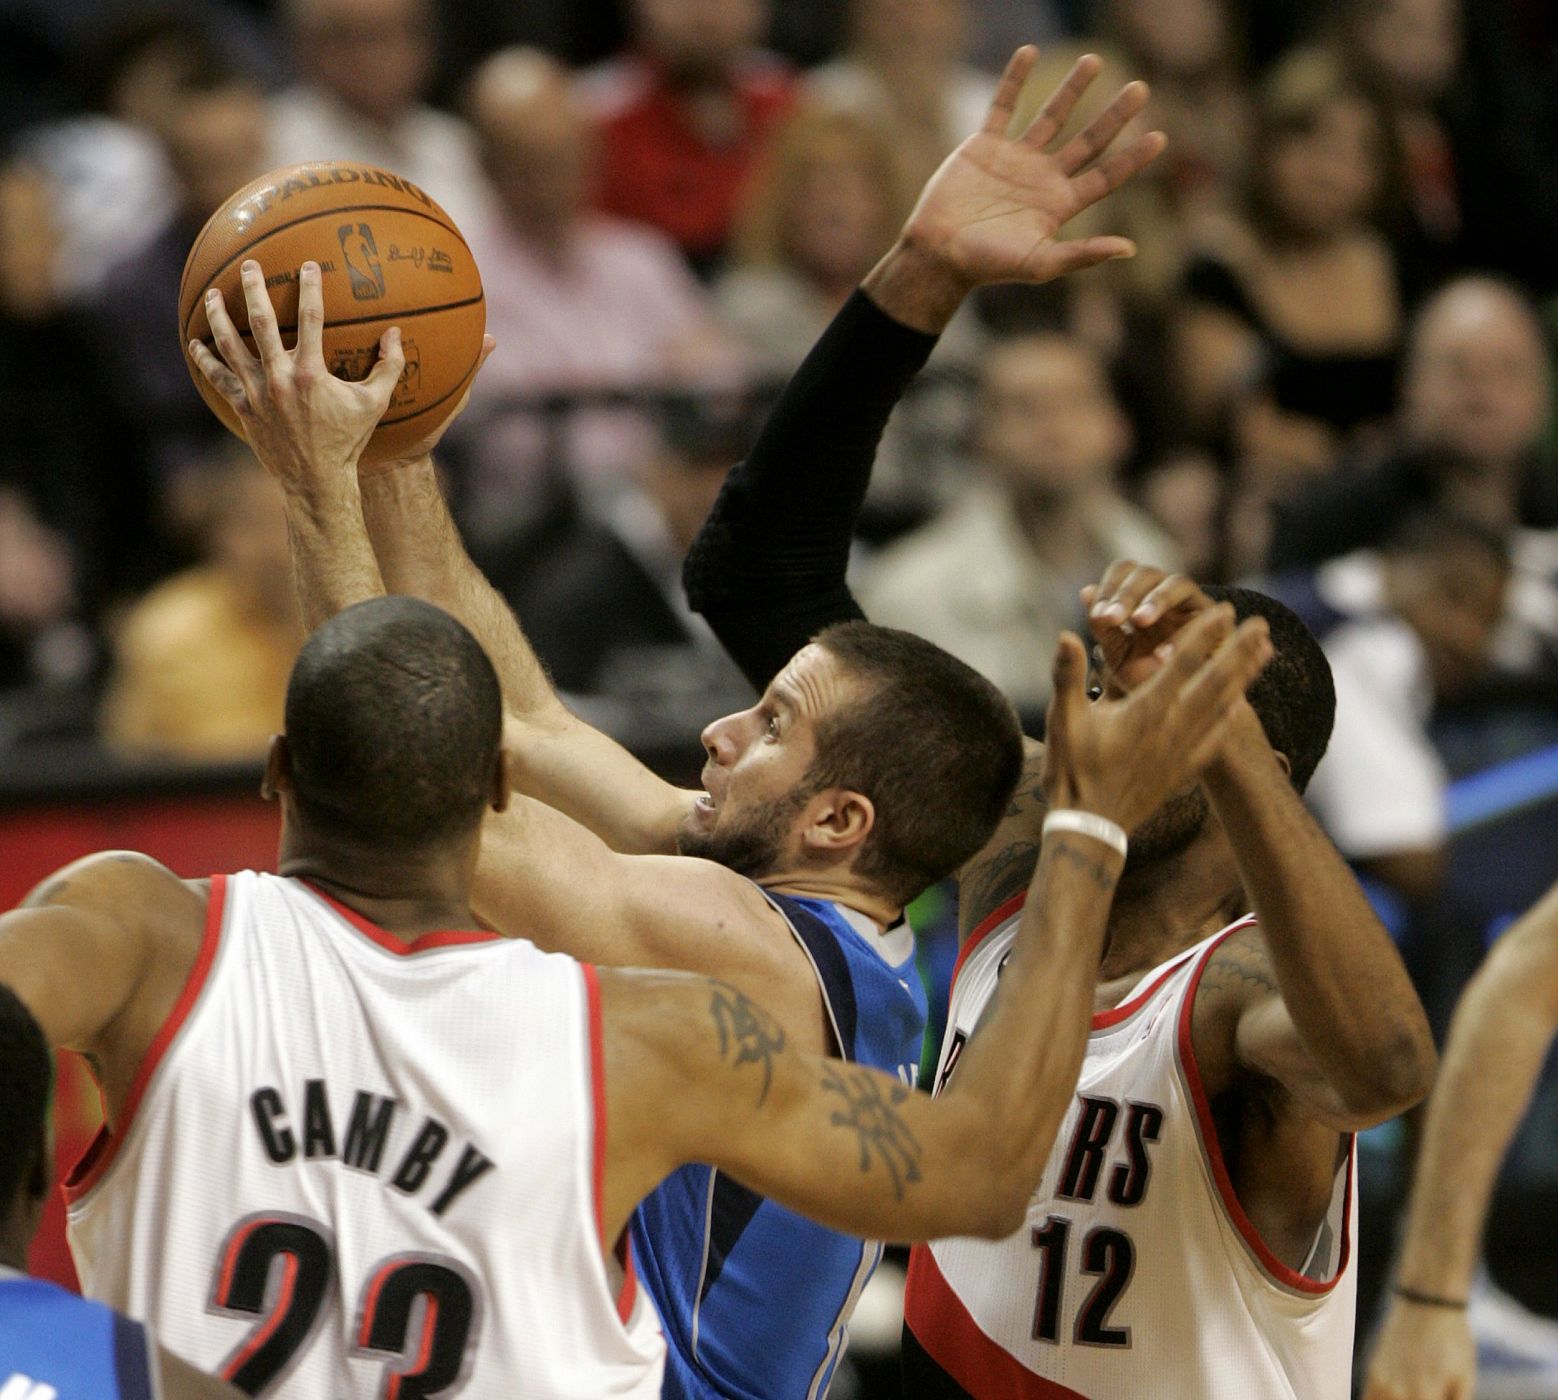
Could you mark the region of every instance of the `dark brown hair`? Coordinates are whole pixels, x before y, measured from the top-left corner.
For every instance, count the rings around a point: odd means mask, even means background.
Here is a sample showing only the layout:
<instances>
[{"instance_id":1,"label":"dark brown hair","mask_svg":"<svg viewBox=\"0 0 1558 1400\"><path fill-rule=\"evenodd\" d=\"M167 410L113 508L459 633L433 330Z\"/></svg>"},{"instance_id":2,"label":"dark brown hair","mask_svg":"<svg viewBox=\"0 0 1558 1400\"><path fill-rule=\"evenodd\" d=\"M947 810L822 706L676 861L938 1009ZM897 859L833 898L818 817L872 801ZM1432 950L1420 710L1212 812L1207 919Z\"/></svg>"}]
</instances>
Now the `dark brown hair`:
<instances>
[{"instance_id":1,"label":"dark brown hair","mask_svg":"<svg viewBox=\"0 0 1558 1400\"><path fill-rule=\"evenodd\" d=\"M827 628L815 640L867 688L863 697L828 716L818 725L816 754L807 778L811 791L840 786L870 798L875 810L875 823L854 868L901 904L953 873L984 846L1003 815L1022 770L1024 745L1016 712L998 689L981 674L922 637L854 620Z\"/></svg>"}]
</instances>

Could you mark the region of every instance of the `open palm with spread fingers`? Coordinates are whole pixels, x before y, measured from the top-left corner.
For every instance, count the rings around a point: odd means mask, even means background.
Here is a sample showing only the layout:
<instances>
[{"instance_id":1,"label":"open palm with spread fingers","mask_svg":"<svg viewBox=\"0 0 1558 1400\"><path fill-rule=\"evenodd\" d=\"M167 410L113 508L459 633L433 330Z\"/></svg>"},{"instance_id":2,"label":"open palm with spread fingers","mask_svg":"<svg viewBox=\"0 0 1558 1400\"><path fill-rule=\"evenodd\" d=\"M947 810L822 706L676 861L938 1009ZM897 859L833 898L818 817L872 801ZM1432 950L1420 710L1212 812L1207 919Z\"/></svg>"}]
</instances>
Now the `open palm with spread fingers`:
<instances>
[{"instance_id":1,"label":"open palm with spread fingers","mask_svg":"<svg viewBox=\"0 0 1558 1400\"><path fill-rule=\"evenodd\" d=\"M1096 55L1083 55L1022 133L1008 134L1018 98L1039 54L1027 45L1010 60L981 129L962 142L927 184L903 234L906 241L954 271L970 286L1001 282L1041 282L1133 252L1135 246L1124 237L1102 236L1066 241L1056 238L1063 224L1119 187L1159 155L1167 143L1162 132L1149 132L1111 154L1111 145L1148 101L1145 83L1130 82L1086 128L1051 152L1077 102L1100 73L1101 61Z\"/></svg>"},{"instance_id":2,"label":"open palm with spread fingers","mask_svg":"<svg viewBox=\"0 0 1558 1400\"><path fill-rule=\"evenodd\" d=\"M333 376L325 364L322 345L324 318L320 267L306 262L299 272L298 332L294 350L285 349L260 266L251 260L240 269L249 325L258 354L248 351L218 291L208 293L206 311L220 358L196 341L190 352L204 375L234 409L257 456L288 490L316 483L321 474L352 470L387 407L405 365L399 329L392 327L381 336L378 360L366 378L354 383Z\"/></svg>"}]
</instances>

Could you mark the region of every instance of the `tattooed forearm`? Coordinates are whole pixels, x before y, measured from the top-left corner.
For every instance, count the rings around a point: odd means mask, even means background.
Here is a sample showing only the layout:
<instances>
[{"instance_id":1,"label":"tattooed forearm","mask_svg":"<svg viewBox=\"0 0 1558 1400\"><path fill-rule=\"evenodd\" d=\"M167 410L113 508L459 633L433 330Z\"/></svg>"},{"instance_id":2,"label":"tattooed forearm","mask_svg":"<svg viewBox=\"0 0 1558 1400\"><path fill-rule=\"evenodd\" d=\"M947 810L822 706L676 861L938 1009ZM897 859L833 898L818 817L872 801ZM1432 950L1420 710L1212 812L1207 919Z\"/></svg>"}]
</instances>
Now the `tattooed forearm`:
<instances>
[{"instance_id":1,"label":"tattooed forearm","mask_svg":"<svg viewBox=\"0 0 1558 1400\"><path fill-rule=\"evenodd\" d=\"M720 1056L734 1068L751 1063L761 1066L763 1079L757 1102L762 1105L771 1087L774 1058L784 1050L786 1039L784 1031L774 1019L733 986L720 982L712 982L710 1013L718 1033Z\"/></svg>"},{"instance_id":2,"label":"tattooed forearm","mask_svg":"<svg viewBox=\"0 0 1558 1400\"><path fill-rule=\"evenodd\" d=\"M841 1063L829 1063L822 1072L822 1089L841 1097L844 1105L830 1115L830 1123L856 1133L860 1152L859 1170L865 1174L879 1158L891 1177L895 1199L902 1200L905 1188L920 1180L920 1143L896 1110L912 1091L903 1085L892 1084L884 1097L881 1078Z\"/></svg>"},{"instance_id":3,"label":"tattooed forearm","mask_svg":"<svg viewBox=\"0 0 1558 1400\"><path fill-rule=\"evenodd\" d=\"M1113 873L1091 852L1063 837L1052 837L1048 848L1052 858L1084 873L1101 890L1107 893L1115 889L1118 877Z\"/></svg>"}]
</instances>

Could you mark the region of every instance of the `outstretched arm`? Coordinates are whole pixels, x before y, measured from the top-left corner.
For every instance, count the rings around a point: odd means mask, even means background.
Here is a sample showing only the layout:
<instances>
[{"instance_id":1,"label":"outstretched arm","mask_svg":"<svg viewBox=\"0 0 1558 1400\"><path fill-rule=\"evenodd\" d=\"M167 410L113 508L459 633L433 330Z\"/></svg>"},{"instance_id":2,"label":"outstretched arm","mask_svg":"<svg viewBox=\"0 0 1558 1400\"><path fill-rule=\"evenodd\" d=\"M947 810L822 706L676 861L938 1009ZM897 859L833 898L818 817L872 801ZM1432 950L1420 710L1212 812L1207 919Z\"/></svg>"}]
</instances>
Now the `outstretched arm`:
<instances>
[{"instance_id":1,"label":"outstretched arm","mask_svg":"<svg viewBox=\"0 0 1558 1400\"><path fill-rule=\"evenodd\" d=\"M1100 66L1095 56L1084 57L1024 133L1008 137L1013 111L1037 53L1025 47L1010 62L981 131L970 136L932 178L896 244L838 316L789 384L748 459L732 472L683 569L688 596L756 687L762 689L787 659L825 625L862 615L845 582L850 543L869 480L873 458L889 415L957 308L975 286L999 282L1039 282L1134 251L1122 238L1057 239L1065 222L1127 180L1161 151L1164 139L1156 132L1109 156L1108 147L1146 100L1145 85L1130 83L1086 131L1051 154L1047 151Z\"/></svg>"},{"instance_id":2,"label":"outstretched arm","mask_svg":"<svg viewBox=\"0 0 1558 1400\"><path fill-rule=\"evenodd\" d=\"M1393 1299L1370 1368L1366 1400L1471 1400L1475 1378L1475 1347L1464 1312L1498 1169L1517 1128L1558 1027L1558 890L1557 886L1499 940L1466 991L1453 1019L1440 1077L1429 1105Z\"/></svg>"},{"instance_id":3,"label":"outstretched arm","mask_svg":"<svg viewBox=\"0 0 1558 1400\"><path fill-rule=\"evenodd\" d=\"M619 851L633 853L673 852L678 825L696 796L666 783L617 742L574 715L561 702L512 610L470 559L446 505L430 456L426 455L364 475L361 489L365 521L387 589L433 601L464 623L487 650L498 673L507 710L515 789L569 814Z\"/></svg>"},{"instance_id":4,"label":"outstretched arm","mask_svg":"<svg viewBox=\"0 0 1558 1400\"><path fill-rule=\"evenodd\" d=\"M674 851L676 827L693 799L654 775L612 740L583 724L563 708L510 611L468 559L443 501L427 454L359 478L357 462L405 364L398 328L384 333L378 363L362 383L345 383L329 374L322 354L323 304L320 270L312 261L300 269L299 334L293 351L284 348L260 267L250 260L241 269L247 316L258 354L249 354L218 291L208 299L208 318L220 358L195 341L190 352L211 383L231 404L253 449L282 486L300 603L309 629L345 608L391 589L414 594L443 607L470 627L494 661L510 712L510 740L521 790L553 803L624 851Z\"/></svg>"},{"instance_id":5,"label":"outstretched arm","mask_svg":"<svg viewBox=\"0 0 1558 1400\"><path fill-rule=\"evenodd\" d=\"M723 984L656 979L651 997L637 973L602 978L609 1111L614 1127L606 1173L608 1230L619 1228L637 1201L666 1172L687 1160L713 1162L753 1188L840 1229L883 1238L910 1239L957 1233L1003 1236L1019 1224L1076 1084L1110 902L1125 854L1102 841L1059 830L1046 836L1022 922L992 1013L966 1047L955 1079L936 1101L872 1070L794 1054L782 1029L759 1005ZM1084 695L1085 654L1075 636L1064 637L1057 656L1046 789L1054 807L1100 815L1120 829L1132 827L1200 770L1221 743L1233 705L1270 654L1263 622L1248 622L1234 633L1231 608L1198 619L1156 680L1127 700L1092 706Z\"/></svg>"}]
</instances>

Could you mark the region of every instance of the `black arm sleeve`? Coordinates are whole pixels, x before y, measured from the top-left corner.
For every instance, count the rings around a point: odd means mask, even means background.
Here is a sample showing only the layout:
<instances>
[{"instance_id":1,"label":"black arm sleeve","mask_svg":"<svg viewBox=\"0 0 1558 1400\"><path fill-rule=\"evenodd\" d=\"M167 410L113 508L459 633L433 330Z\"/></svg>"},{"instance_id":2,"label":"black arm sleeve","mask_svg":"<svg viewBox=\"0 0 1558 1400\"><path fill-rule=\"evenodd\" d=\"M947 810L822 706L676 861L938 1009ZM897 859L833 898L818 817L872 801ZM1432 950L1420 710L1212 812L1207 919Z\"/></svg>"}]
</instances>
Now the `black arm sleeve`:
<instances>
[{"instance_id":1,"label":"black arm sleeve","mask_svg":"<svg viewBox=\"0 0 1558 1400\"><path fill-rule=\"evenodd\" d=\"M824 626L864 616L845 583L851 540L868 485L876 449L893 408L934 347L937 338L900 325L858 290L847 302L785 388L747 458L732 471L685 561L682 577L691 607L704 616L749 680L760 689Z\"/></svg>"}]
</instances>

